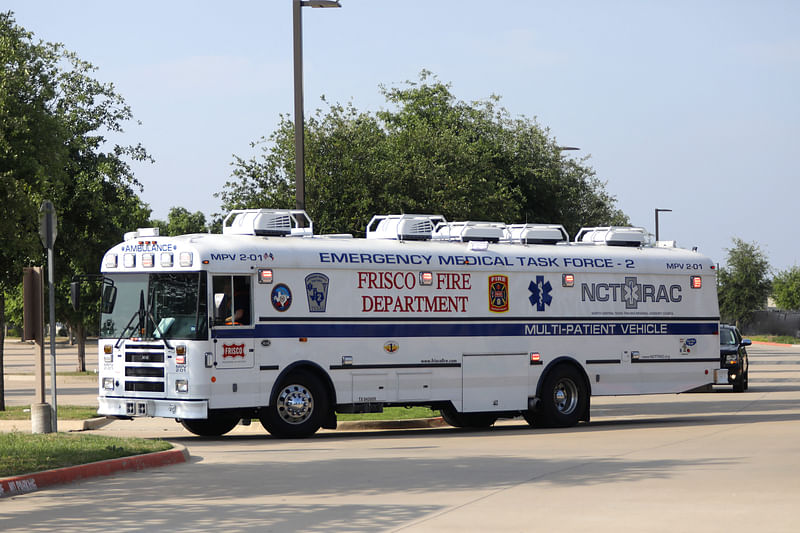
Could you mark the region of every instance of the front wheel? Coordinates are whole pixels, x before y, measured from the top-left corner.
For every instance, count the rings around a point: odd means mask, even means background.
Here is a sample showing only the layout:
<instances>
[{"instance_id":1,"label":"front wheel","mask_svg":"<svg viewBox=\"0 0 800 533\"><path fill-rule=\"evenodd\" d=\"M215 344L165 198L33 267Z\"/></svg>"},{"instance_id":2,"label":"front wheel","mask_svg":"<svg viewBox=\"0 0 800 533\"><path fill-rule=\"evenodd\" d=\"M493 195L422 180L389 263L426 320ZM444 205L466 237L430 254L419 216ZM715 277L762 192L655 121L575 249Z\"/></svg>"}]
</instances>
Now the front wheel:
<instances>
[{"instance_id":1,"label":"front wheel","mask_svg":"<svg viewBox=\"0 0 800 533\"><path fill-rule=\"evenodd\" d=\"M568 427L576 425L584 416L589 406L588 390L580 373L574 366L560 365L550 371L544 380L541 392L542 405L541 412L536 416L537 426L540 419L543 426L550 427Z\"/></svg>"},{"instance_id":2,"label":"front wheel","mask_svg":"<svg viewBox=\"0 0 800 533\"><path fill-rule=\"evenodd\" d=\"M240 418L235 416L213 413L209 413L207 419L181 419L180 422L184 428L196 435L206 437L213 437L220 436L232 430L239 422Z\"/></svg>"},{"instance_id":3,"label":"front wheel","mask_svg":"<svg viewBox=\"0 0 800 533\"><path fill-rule=\"evenodd\" d=\"M272 435L276 437L307 437L313 435L321 426L325 415L329 408L328 396L322 382L313 374L303 371L298 371L286 377L276 390L269 407L265 408L260 420L264 428Z\"/></svg>"}]
</instances>

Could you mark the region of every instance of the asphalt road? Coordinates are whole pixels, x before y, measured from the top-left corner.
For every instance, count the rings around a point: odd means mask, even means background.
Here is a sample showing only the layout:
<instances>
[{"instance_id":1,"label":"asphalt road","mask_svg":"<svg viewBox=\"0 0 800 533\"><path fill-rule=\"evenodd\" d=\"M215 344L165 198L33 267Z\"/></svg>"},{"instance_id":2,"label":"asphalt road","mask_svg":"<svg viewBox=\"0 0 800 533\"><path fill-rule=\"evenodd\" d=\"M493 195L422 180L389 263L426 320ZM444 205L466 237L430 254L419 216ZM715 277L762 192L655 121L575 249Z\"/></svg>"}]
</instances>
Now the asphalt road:
<instances>
[{"instance_id":1,"label":"asphalt road","mask_svg":"<svg viewBox=\"0 0 800 533\"><path fill-rule=\"evenodd\" d=\"M5 531L384 531L744 531L797 532L796 506L800 493L800 348L753 346L751 353L750 391L738 394L722 387L710 393L593 399L592 424L561 430L534 430L514 420L483 431L442 429L360 432L324 432L305 440L275 440L257 425L237 427L229 437L207 440L191 436L171 420L116 421L96 432L161 437L184 444L193 457L187 464L109 476L0 500L0 530Z\"/></svg>"}]
</instances>

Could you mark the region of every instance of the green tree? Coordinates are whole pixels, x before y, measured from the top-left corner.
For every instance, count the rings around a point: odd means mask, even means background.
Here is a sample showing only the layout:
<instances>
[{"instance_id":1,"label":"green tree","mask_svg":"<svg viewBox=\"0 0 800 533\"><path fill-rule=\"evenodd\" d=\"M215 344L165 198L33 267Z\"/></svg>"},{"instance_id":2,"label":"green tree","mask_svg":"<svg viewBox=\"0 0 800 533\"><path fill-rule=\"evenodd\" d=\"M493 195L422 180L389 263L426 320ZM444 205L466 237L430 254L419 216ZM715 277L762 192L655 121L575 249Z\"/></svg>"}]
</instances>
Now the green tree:
<instances>
[{"instance_id":1,"label":"green tree","mask_svg":"<svg viewBox=\"0 0 800 533\"><path fill-rule=\"evenodd\" d=\"M800 309L800 267L794 266L775 275L772 282L772 295L777 306L782 309L789 310L796 310Z\"/></svg>"},{"instance_id":2,"label":"green tree","mask_svg":"<svg viewBox=\"0 0 800 533\"><path fill-rule=\"evenodd\" d=\"M150 222L151 225L159 228L159 234L171 236L198 233L207 233L209 229L206 223L205 215L199 211L192 213L182 207L172 207L169 212L167 221L155 219Z\"/></svg>"},{"instance_id":3,"label":"green tree","mask_svg":"<svg viewBox=\"0 0 800 533\"><path fill-rule=\"evenodd\" d=\"M494 96L484 101L468 103L456 99L449 85L440 82L423 70L419 80L397 88L380 88L391 108L374 113L360 112L352 105L330 104L326 113L319 109L306 121L306 204L318 232L362 233L372 214L405 212L438 213L452 220L489 220L563 223L572 234L582 225L628 224L628 218L615 207L615 200L584 160L564 159L554 138L532 119L511 117ZM235 156L233 177L218 195L224 209L256 207L292 208L295 204L293 122L283 115L276 131L252 145L260 149L260 154L247 160Z\"/></svg>"},{"instance_id":4,"label":"green tree","mask_svg":"<svg viewBox=\"0 0 800 533\"><path fill-rule=\"evenodd\" d=\"M129 162L150 160L142 146L122 146L109 143L105 135L123 132L123 125L132 119L131 110L110 84L101 83L92 78L95 68L58 44L35 41L32 34L16 24L11 12L0 13L0 112L0 198L5 210L4 222L0 227L0 239L4 244L0 251L0 324L5 322L5 296L8 291L18 291L24 264L44 264L44 252L38 237L38 209L43 199L50 199L56 207L59 224L56 246L56 313L59 320L66 321L80 330L84 323L97 321L97 309L76 315L67 305L68 283L72 276L97 273L103 251L119 240L123 230L145 223L150 211L135 194L140 187L133 175ZM2 371L2 341L0 337L0 375ZM0 387L0 409L4 406ZM83 353L83 335L79 352Z\"/></svg>"},{"instance_id":5,"label":"green tree","mask_svg":"<svg viewBox=\"0 0 800 533\"><path fill-rule=\"evenodd\" d=\"M740 327L748 322L754 311L764 308L770 291L770 282L768 277L770 266L767 257L756 243L749 243L737 238L733 238L733 248L727 250L728 254L726 267L720 269L718 277L718 295L721 318L725 321L729 321Z\"/></svg>"}]
</instances>

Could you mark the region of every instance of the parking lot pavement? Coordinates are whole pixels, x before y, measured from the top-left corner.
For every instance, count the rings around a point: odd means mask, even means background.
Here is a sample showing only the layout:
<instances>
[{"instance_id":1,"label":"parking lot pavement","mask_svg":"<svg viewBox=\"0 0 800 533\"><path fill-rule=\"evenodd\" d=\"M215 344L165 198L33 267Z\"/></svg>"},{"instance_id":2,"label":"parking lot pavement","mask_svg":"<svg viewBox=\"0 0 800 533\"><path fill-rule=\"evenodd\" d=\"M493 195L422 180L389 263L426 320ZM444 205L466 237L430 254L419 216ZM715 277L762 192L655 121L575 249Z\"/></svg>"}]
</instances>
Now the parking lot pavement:
<instances>
[{"instance_id":1,"label":"parking lot pavement","mask_svg":"<svg viewBox=\"0 0 800 533\"><path fill-rule=\"evenodd\" d=\"M112 422L97 433L161 437L185 445L191 455L190 463L103 477L5 499L0 506L0 525L4 532L74 531L83 533L115 530L356 531L451 532L478 531L694 531L797 531L795 509L800 487L800 348L753 346L749 392L733 393L729 386L695 394L594 398L591 424L566 429L534 430L519 421L506 421L489 430L474 431L445 428L391 431L322 432L310 439L284 440L271 438L256 424L238 427L227 437L211 439L194 438L172 420L146 419Z\"/></svg>"},{"instance_id":2,"label":"parking lot pavement","mask_svg":"<svg viewBox=\"0 0 800 533\"><path fill-rule=\"evenodd\" d=\"M12 406L25 405L29 406L36 401L34 371L35 358L39 352L35 344L8 338L4 344L4 362L3 367L6 405ZM57 400L58 405L75 405L88 406L97 405L97 378L93 376L76 376L62 375L62 373L73 373L77 370L78 352L77 345L71 345L61 339L56 345L57 380L56 384ZM86 371L97 373L97 341L87 341L86 350ZM51 381L49 374L51 362L49 341L45 347L45 369L47 374L45 378L45 394L47 403L51 403L50 387Z\"/></svg>"},{"instance_id":3,"label":"parking lot pavement","mask_svg":"<svg viewBox=\"0 0 800 533\"><path fill-rule=\"evenodd\" d=\"M564 429L530 429L521 421L507 421L487 430L434 429L391 431L321 432L309 439L285 440L271 438L256 425L237 427L229 437L200 439L182 431L174 421L147 419L115 422L97 432L137 432L142 436L164 436L189 448L189 463L103 477L5 499L0 505L0 526L4 532L34 532L155 531L401 531L406 532L537 531L650 532L703 531L711 532L766 531L777 533L797 531L795 511L800 482L800 349L756 346L752 351L751 391L735 394L726 386L704 394L595 398L592 423Z\"/></svg>"}]
</instances>

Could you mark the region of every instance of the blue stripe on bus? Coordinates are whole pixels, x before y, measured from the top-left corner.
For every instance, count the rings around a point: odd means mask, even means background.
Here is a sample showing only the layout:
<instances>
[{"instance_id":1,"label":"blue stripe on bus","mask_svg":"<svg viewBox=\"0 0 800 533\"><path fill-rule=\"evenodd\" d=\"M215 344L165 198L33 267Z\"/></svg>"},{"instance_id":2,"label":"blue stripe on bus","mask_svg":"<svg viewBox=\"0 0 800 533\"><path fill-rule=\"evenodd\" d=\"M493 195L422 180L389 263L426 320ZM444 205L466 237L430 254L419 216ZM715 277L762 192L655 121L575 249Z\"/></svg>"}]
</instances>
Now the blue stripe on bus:
<instances>
[{"instance_id":1,"label":"blue stripe on bus","mask_svg":"<svg viewBox=\"0 0 800 533\"><path fill-rule=\"evenodd\" d=\"M288 338L299 337L322 338L374 338L411 337L507 337L592 336L674 335L690 336L695 335L713 335L718 333L718 322L660 322L656 321L604 322L571 322L485 323L466 323L462 322L446 323L292 323L260 324L252 328L215 329L212 333L213 338Z\"/></svg>"}]
</instances>

